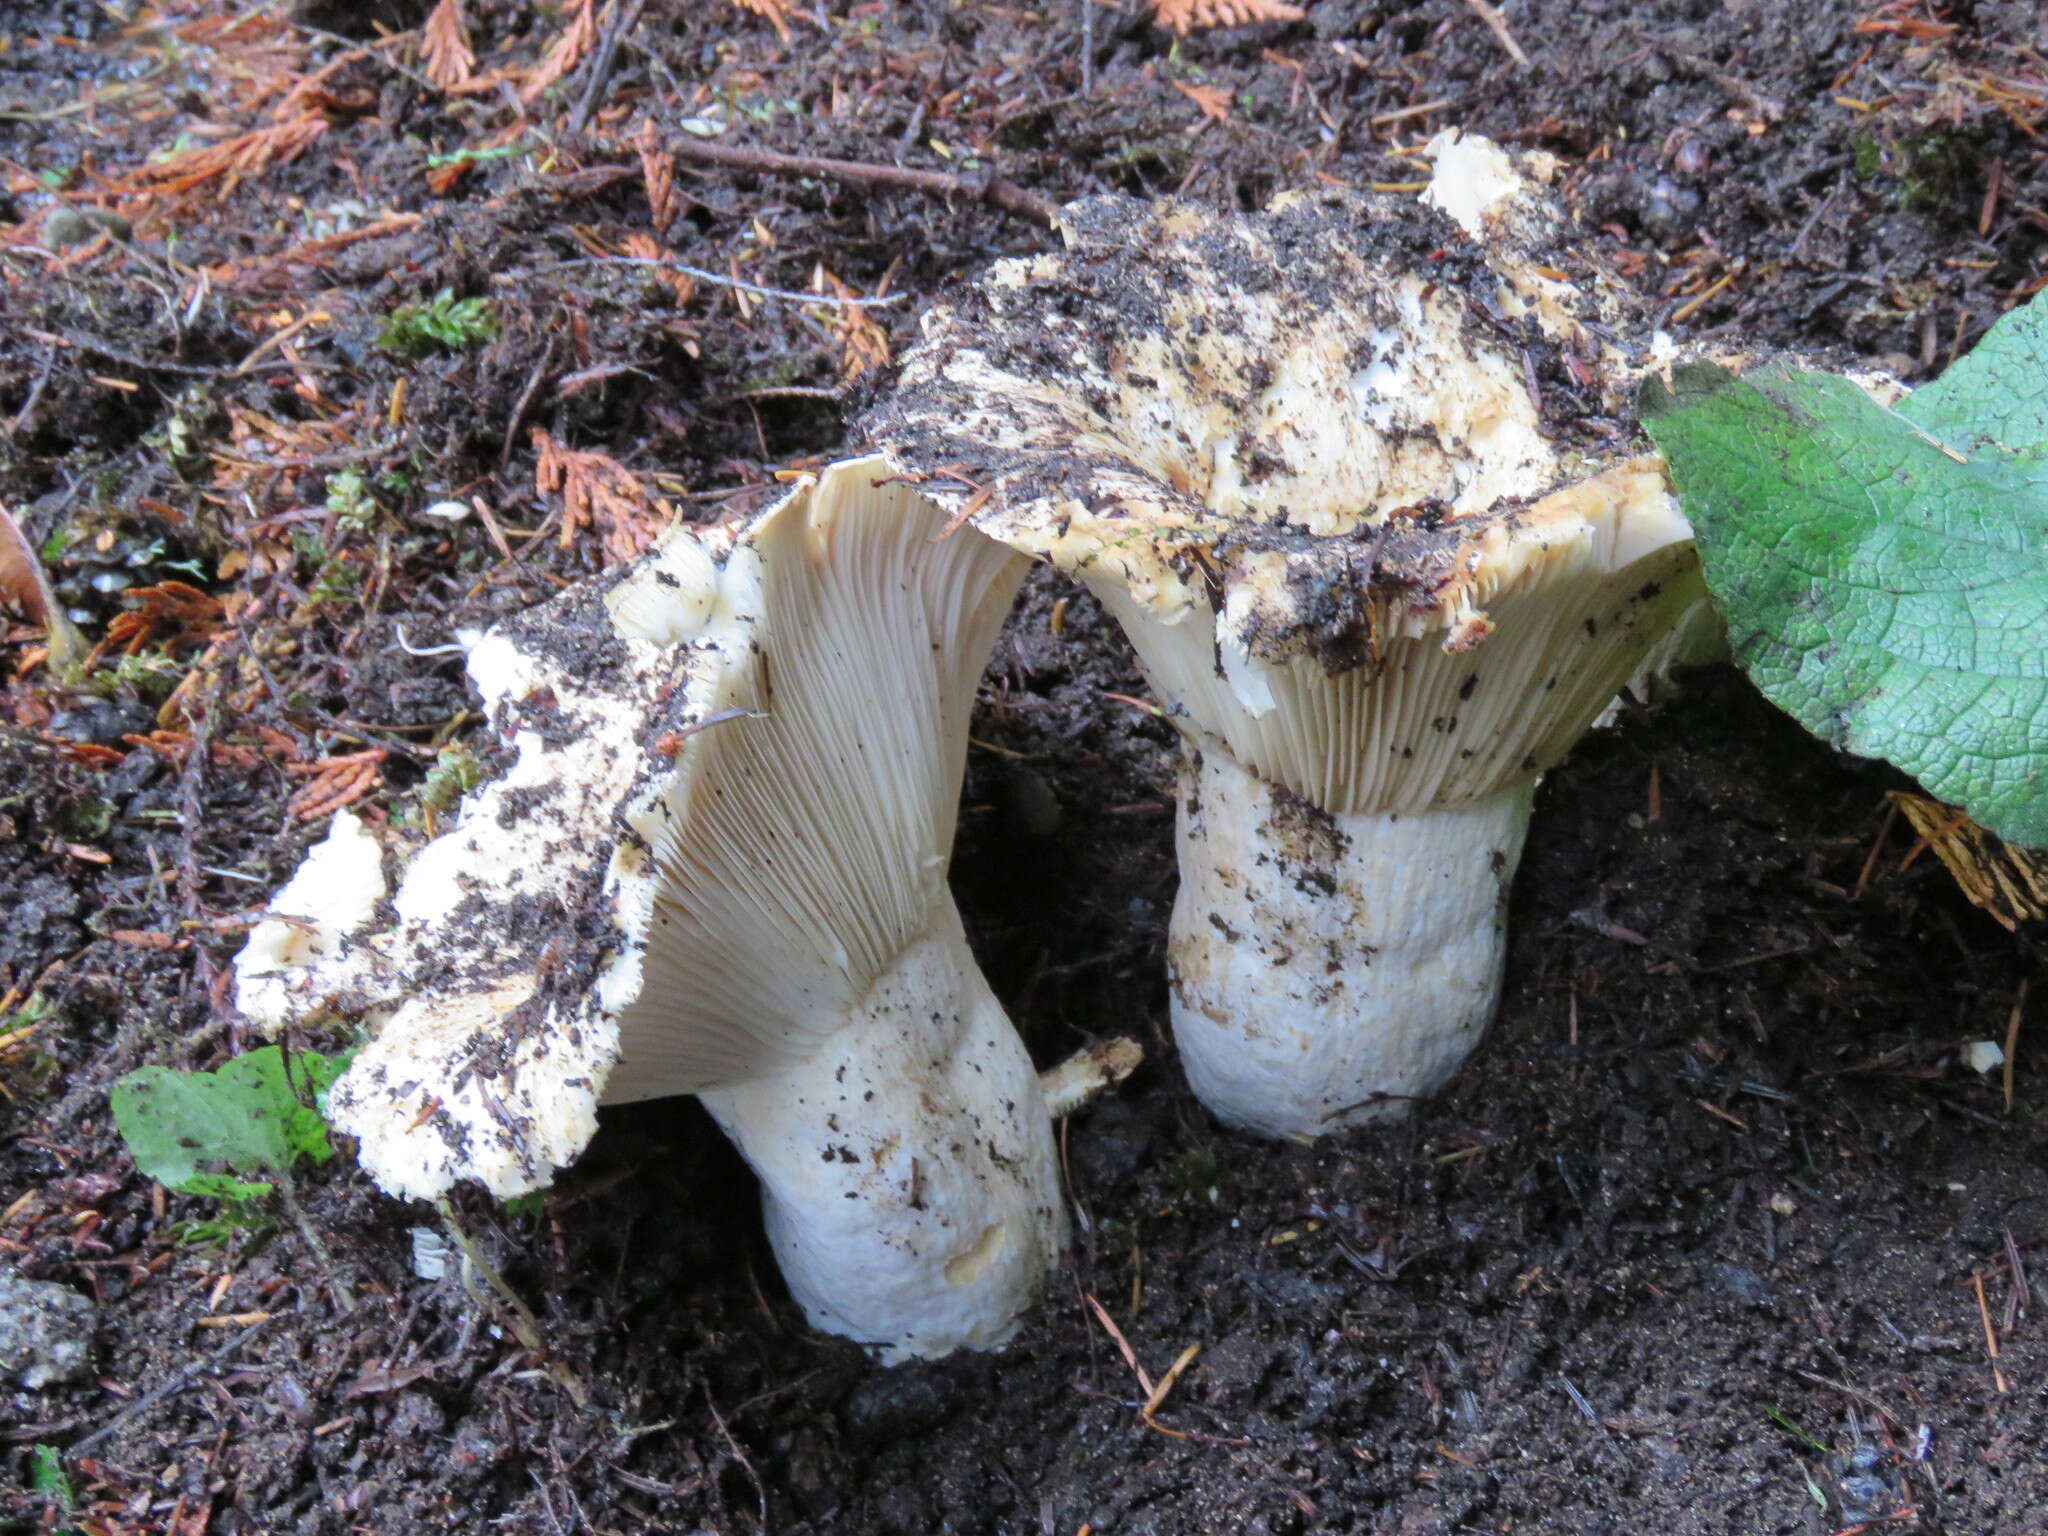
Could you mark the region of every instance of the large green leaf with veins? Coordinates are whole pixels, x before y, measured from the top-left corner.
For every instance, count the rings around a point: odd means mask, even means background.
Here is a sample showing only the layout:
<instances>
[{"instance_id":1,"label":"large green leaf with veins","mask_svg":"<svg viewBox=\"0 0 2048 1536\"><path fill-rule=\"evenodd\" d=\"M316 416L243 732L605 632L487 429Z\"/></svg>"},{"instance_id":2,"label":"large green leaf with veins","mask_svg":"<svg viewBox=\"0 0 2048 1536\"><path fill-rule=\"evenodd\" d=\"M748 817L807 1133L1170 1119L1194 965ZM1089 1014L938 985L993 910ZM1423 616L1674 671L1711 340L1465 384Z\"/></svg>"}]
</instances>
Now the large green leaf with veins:
<instances>
[{"instance_id":1,"label":"large green leaf with veins","mask_svg":"<svg viewBox=\"0 0 2048 1536\"><path fill-rule=\"evenodd\" d=\"M1890 761L2012 843L2048 847L2048 310L2040 299L2003 321L1942 379L1887 411L1846 379L1772 366L1740 378L1710 365L1677 368L1670 389L1654 379L1643 392L1644 423L1669 462L1681 502L1696 531L1707 581L1726 619L1734 655L1768 697L1837 748Z\"/></svg>"},{"instance_id":2,"label":"large green leaf with veins","mask_svg":"<svg viewBox=\"0 0 2048 1536\"><path fill-rule=\"evenodd\" d=\"M2004 454L2038 483L2048 478L2048 291L2001 319L1971 353L1899 404L1897 413L1954 448L1972 456L1987 451Z\"/></svg>"}]
</instances>

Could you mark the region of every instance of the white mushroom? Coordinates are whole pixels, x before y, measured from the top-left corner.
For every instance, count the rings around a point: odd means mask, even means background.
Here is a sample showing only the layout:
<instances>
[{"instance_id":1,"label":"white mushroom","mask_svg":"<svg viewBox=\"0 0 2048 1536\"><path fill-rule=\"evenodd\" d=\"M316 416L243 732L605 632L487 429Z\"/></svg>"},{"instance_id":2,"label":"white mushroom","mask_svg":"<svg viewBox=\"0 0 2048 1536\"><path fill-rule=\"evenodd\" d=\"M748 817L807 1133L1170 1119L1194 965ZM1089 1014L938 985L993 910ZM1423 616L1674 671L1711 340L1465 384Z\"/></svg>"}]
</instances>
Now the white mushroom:
<instances>
[{"instance_id":1,"label":"white mushroom","mask_svg":"<svg viewBox=\"0 0 2048 1536\"><path fill-rule=\"evenodd\" d=\"M506 1196L541 1186L589 1140L597 1104L697 1091L761 1177L769 1233L791 1290L815 1325L881 1346L890 1359L1002 1343L1039 1290L1065 1236L1048 1114L1029 1057L971 958L946 881L973 693L1024 561L969 528L945 538L943 514L872 460L834 466L734 536L675 534L606 594L579 589L491 633L469 664L517 761L466 801L459 828L419 852L399 889L380 982L355 996L378 1030L331 1096L337 1124L360 1139L362 1161L391 1192L427 1197L469 1177ZM315 976L297 995L340 1002Z\"/></svg>"},{"instance_id":2,"label":"white mushroom","mask_svg":"<svg viewBox=\"0 0 2048 1536\"><path fill-rule=\"evenodd\" d=\"M1224 216L1173 201L1088 200L1064 210L1065 254L1009 261L926 318L924 340L863 430L903 473L993 535L1074 573L1117 615L1185 741L1178 837L1182 882L1170 933L1173 1028L1192 1086L1224 1121L1276 1136L1308 1136L1394 1113L1439 1087L1475 1045L1498 1004L1505 909L1537 782L1633 676L1710 626L1690 534L1654 457L1633 458L1623 416L1647 357L1614 338L1624 307L1596 270L1557 241L1562 217L1497 147L1447 142L1435 201L1466 223L1411 201L1288 194L1261 215Z\"/></svg>"},{"instance_id":3,"label":"white mushroom","mask_svg":"<svg viewBox=\"0 0 2048 1536\"><path fill-rule=\"evenodd\" d=\"M336 811L327 836L311 848L292 877L270 900L271 915L256 924L236 962L238 1007L262 1028L274 1029L305 1008L298 992L317 964L330 977L338 977L343 948L370 924L387 893L380 843L353 811Z\"/></svg>"}]
</instances>

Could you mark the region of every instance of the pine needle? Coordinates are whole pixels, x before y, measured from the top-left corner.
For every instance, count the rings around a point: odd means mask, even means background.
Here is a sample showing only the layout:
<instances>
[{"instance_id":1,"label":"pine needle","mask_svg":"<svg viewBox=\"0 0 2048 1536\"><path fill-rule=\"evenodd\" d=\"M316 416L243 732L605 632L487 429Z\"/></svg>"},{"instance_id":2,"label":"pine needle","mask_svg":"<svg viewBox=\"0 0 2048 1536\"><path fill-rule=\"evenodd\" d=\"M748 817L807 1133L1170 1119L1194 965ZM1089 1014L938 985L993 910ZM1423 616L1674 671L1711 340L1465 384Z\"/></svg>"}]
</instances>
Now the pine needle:
<instances>
[{"instance_id":1,"label":"pine needle","mask_svg":"<svg viewBox=\"0 0 2048 1536\"><path fill-rule=\"evenodd\" d=\"M1304 12L1301 7L1278 0L1151 0L1158 24L1184 36L1191 31L1275 21L1292 21L1302 19Z\"/></svg>"},{"instance_id":2,"label":"pine needle","mask_svg":"<svg viewBox=\"0 0 2048 1536\"><path fill-rule=\"evenodd\" d=\"M421 44L421 59L427 78L444 91L456 89L467 83L474 75L476 60L468 41L466 22L460 0L440 0L424 25Z\"/></svg>"},{"instance_id":3,"label":"pine needle","mask_svg":"<svg viewBox=\"0 0 2048 1536\"><path fill-rule=\"evenodd\" d=\"M791 0L732 0L737 8L768 21L775 29L781 42L787 44L792 40L788 22L795 10Z\"/></svg>"}]
</instances>

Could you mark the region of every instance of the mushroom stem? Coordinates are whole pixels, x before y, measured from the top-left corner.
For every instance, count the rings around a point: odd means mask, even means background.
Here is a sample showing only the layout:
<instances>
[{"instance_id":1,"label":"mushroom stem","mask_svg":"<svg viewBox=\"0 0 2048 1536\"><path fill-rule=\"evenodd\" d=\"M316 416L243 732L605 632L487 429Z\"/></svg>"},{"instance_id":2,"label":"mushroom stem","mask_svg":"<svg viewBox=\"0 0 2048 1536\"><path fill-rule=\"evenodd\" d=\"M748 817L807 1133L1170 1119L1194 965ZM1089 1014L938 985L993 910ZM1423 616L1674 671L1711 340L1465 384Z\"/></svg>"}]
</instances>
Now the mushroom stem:
<instances>
[{"instance_id":1,"label":"mushroom stem","mask_svg":"<svg viewBox=\"0 0 2048 1536\"><path fill-rule=\"evenodd\" d=\"M761 1179L767 1229L784 1277L812 1326L884 1347L887 1362L1003 1344L1037 1295L1065 1240L1065 1222L1050 1124L1032 1061L972 959L953 902L942 894L926 931L908 944L819 1055L769 1075L700 1096Z\"/></svg>"},{"instance_id":2,"label":"mushroom stem","mask_svg":"<svg viewBox=\"0 0 2048 1536\"><path fill-rule=\"evenodd\" d=\"M1221 745L1188 743L1183 760L1177 841L1182 881L1170 924L1171 1019L1185 1071L1197 1095L1228 1124L1275 1137L1311 1138L1356 1124L1399 1117L1446 1082L1476 1046L1497 1006L1504 963L1507 898L1529 824L1534 776L1474 800L1422 811L1330 813L1239 764Z\"/></svg>"}]
</instances>

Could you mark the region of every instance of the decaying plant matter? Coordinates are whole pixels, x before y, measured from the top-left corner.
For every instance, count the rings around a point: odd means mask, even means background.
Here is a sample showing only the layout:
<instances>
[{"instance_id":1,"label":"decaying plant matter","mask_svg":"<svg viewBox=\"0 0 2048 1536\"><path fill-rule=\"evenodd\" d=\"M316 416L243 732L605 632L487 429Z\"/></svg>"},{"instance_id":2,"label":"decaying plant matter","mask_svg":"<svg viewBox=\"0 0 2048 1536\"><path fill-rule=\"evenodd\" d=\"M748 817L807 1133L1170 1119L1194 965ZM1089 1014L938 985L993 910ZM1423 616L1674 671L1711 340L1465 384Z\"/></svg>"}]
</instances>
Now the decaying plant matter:
<instances>
[{"instance_id":1,"label":"decaying plant matter","mask_svg":"<svg viewBox=\"0 0 2048 1536\"><path fill-rule=\"evenodd\" d=\"M1184 36L1191 31L1256 23L1298 20L1305 14L1301 7L1278 0L1150 0L1158 23Z\"/></svg>"}]
</instances>

